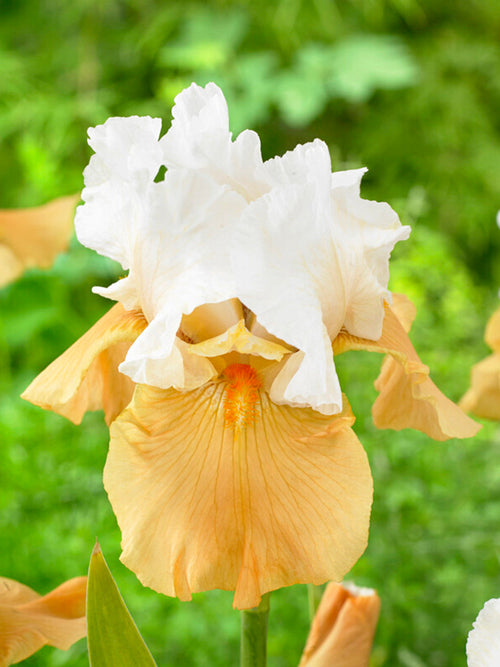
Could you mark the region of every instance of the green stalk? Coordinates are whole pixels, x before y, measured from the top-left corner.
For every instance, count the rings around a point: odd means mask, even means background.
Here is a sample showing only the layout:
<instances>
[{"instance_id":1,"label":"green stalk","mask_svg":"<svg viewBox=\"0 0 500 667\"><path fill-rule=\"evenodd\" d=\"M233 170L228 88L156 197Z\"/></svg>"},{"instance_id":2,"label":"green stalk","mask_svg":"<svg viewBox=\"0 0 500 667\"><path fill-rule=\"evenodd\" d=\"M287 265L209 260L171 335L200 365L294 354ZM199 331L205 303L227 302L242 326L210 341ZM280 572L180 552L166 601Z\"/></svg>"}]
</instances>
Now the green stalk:
<instances>
[{"instance_id":1,"label":"green stalk","mask_svg":"<svg viewBox=\"0 0 500 667\"><path fill-rule=\"evenodd\" d=\"M308 584L307 587L308 593L309 615L310 623L312 624L316 611L321 601L324 590L324 585L318 586L312 584Z\"/></svg>"},{"instance_id":2,"label":"green stalk","mask_svg":"<svg viewBox=\"0 0 500 667\"><path fill-rule=\"evenodd\" d=\"M265 667L267 663L267 634L268 618L270 606L270 593L263 595L259 606L251 609L245 610L241 612L241 629L240 652L240 667Z\"/></svg>"}]
</instances>

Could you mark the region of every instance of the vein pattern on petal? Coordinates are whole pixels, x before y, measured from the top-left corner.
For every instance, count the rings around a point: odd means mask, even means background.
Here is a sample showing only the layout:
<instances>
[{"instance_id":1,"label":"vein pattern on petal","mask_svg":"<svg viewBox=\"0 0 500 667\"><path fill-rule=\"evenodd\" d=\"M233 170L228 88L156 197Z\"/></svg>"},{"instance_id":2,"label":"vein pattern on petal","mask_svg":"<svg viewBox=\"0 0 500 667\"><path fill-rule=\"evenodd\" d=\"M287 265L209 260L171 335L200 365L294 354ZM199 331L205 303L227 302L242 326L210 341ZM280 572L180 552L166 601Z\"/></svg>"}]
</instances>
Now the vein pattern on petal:
<instances>
[{"instance_id":1,"label":"vein pattern on petal","mask_svg":"<svg viewBox=\"0 0 500 667\"><path fill-rule=\"evenodd\" d=\"M374 422L377 427L398 430L405 428L412 428L422 431L435 440L444 440L454 437L462 438L471 437L477 433L481 426L470 418L454 403L439 390L429 377L429 369L420 360L402 324L390 307L386 305L382 336L377 342L352 336L343 330L333 342L333 349L336 354L355 349L372 351L389 355L384 359L381 372L375 383L375 387L380 393L373 406L372 411ZM402 308L407 318L411 317L410 308Z\"/></svg>"},{"instance_id":2,"label":"vein pattern on petal","mask_svg":"<svg viewBox=\"0 0 500 667\"><path fill-rule=\"evenodd\" d=\"M136 573L144 584L168 595L189 599L194 592L216 588L235 590L234 606L241 609L256 606L262 593L298 582L319 582L341 578L361 554L366 545L372 490L371 477L366 456L351 428L353 417L347 412L333 419L308 409L295 410L287 406L276 406L256 384L255 419L241 422L239 429L227 422L227 391L233 379L229 378L188 393L138 386L132 403L112 425L110 449L105 469L105 485L122 531L123 562Z\"/></svg>"},{"instance_id":3,"label":"vein pattern on petal","mask_svg":"<svg viewBox=\"0 0 500 667\"><path fill-rule=\"evenodd\" d=\"M43 408L51 410L66 417L75 423L80 423L86 411L104 409L108 425L121 412L131 399L133 391L133 384L130 379L118 371L118 365L124 358L131 344L145 328L147 323L141 313L125 311L120 304L116 304L78 340L40 374L32 382L22 395L23 398Z\"/></svg>"}]
</instances>

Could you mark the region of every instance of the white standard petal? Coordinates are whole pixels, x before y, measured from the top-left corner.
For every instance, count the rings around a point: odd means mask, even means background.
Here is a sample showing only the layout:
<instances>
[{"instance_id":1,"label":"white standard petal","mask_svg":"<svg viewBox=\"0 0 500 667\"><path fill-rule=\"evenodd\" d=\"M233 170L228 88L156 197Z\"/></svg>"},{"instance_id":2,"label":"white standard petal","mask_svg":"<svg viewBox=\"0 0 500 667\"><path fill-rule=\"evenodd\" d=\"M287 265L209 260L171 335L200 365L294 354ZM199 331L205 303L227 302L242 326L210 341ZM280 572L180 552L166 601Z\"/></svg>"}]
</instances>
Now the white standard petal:
<instances>
[{"instance_id":1,"label":"white standard petal","mask_svg":"<svg viewBox=\"0 0 500 667\"><path fill-rule=\"evenodd\" d=\"M294 184L298 185L308 182L318 184L318 192L326 192L331 179L331 160L327 144L316 138L315 141L297 145L293 150L287 152L282 156L277 156L264 162L262 169L263 178L273 187L281 185Z\"/></svg>"},{"instance_id":2,"label":"white standard petal","mask_svg":"<svg viewBox=\"0 0 500 667\"><path fill-rule=\"evenodd\" d=\"M228 185L249 200L255 199L269 189L260 176L262 161L259 138L256 133L248 130L241 133L233 143L230 131L227 104L223 94L219 87L210 82L203 88L194 83L175 98L175 105L172 111L173 117L172 126L161 141L164 154L164 162L169 169L180 168L203 170L219 183Z\"/></svg>"},{"instance_id":3,"label":"white standard petal","mask_svg":"<svg viewBox=\"0 0 500 667\"><path fill-rule=\"evenodd\" d=\"M244 199L226 186L219 185L203 174L186 170L176 170L167 173L165 180L155 185L152 195L147 229L136 244L130 273L137 287L140 305L149 323L145 330L132 345L120 370L137 382L165 388L172 386L183 388L182 356L174 348L175 337L183 315L187 315L202 304L221 302L235 297L235 285L231 274L228 239L232 226L236 224L246 204Z\"/></svg>"},{"instance_id":4,"label":"white standard petal","mask_svg":"<svg viewBox=\"0 0 500 667\"><path fill-rule=\"evenodd\" d=\"M258 322L276 337L297 348L299 352L291 356L271 387L271 397L276 402L299 406L307 405L327 414L334 414L342 410L342 397L334 366L329 334L336 335L343 323L345 310L344 288L334 241L328 234L329 196L319 193L316 184L278 186L247 207L235 232L232 256L239 298L256 315Z\"/></svg>"},{"instance_id":5,"label":"white standard petal","mask_svg":"<svg viewBox=\"0 0 500 667\"><path fill-rule=\"evenodd\" d=\"M75 218L75 229L77 238L83 245L96 251L100 254L119 262L125 270L131 267L133 248L136 240L142 229L147 212L147 191L139 192L133 188L129 182L115 180L105 182L98 186L84 189L82 195L85 203L77 207Z\"/></svg>"},{"instance_id":6,"label":"white standard petal","mask_svg":"<svg viewBox=\"0 0 500 667\"><path fill-rule=\"evenodd\" d=\"M483 608L479 613L468 636L466 647L467 661L468 667L498 667L500 664L500 598L498 599L492 599L486 602Z\"/></svg>"},{"instance_id":7,"label":"white standard petal","mask_svg":"<svg viewBox=\"0 0 500 667\"><path fill-rule=\"evenodd\" d=\"M93 287L91 291L104 297L121 303L126 310L140 309L139 296L136 284L132 276L129 275L119 280L107 287Z\"/></svg>"},{"instance_id":8,"label":"white standard petal","mask_svg":"<svg viewBox=\"0 0 500 667\"><path fill-rule=\"evenodd\" d=\"M86 186L92 186L98 184L102 178L116 177L125 181L133 179L143 171L149 181L154 179L162 162L162 150L159 144L159 137L161 129L161 119L157 118L132 116L133 117L110 117L104 124L88 129L89 143L96 154L84 173Z\"/></svg>"},{"instance_id":9,"label":"white standard petal","mask_svg":"<svg viewBox=\"0 0 500 667\"><path fill-rule=\"evenodd\" d=\"M239 298L256 315L258 322L272 334L298 349L286 362L271 387L271 396L275 402L299 406L308 405L326 414L338 413L342 405L341 393L333 362L331 343L343 326L356 335L376 340L380 337L384 315L384 300L391 300L387 287L389 255L396 240L407 237L409 229L401 227L398 217L388 205L362 200L359 193L363 169L331 175L328 148L322 141L317 140L265 163L263 170L274 189L248 206L234 240L233 259Z\"/></svg>"},{"instance_id":10,"label":"white standard petal","mask_svg":"<svg viewBox=\"0 0 500 667\"><path fill-rule=\"evenodd\" d=\"M130 268L132 251L137 236L141 234L147 212L148 193L160 166L163 156L158 140L161 127L161 119L131 117L127 118L110 118L102 125L89 129L89 142L95 152L84 172L85 186L81 196L85 203L77 208L75 226L77 238L84 245L95 250L101 254L120 262L125 269Z\"/></svg>"},{"instance_id":11,"label":"white standard petal","mask_svg":"<svg viewBox=\"0 0 500 667\"><path fill-rule=\"evenodd\" d=\"M391 296L387 287L389 276L389 257L396 242L408 238L411 228L401 226L398 216L387 203L365 200L360 197L360 181L366 169L356 169L332 174L333 232L338 243L346 294L346 315L344 325L351 334L377 341L381 334L384 311L384 301L390 302Z\"/></svg>"}]
</instances>

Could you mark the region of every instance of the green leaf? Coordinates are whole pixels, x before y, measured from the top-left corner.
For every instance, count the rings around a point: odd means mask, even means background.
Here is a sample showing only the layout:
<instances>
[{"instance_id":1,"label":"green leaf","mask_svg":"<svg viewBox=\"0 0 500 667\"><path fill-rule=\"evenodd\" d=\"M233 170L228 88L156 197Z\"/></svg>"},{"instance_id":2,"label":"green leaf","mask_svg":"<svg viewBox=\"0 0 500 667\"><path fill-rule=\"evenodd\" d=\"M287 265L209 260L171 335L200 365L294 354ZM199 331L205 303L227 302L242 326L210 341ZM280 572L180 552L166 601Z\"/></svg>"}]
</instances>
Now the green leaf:
<instances>
[{"instance_id":1,"label":"green leaf","mask_svg":"<svg viewBox=\"0 0 500 667\"><path fill-rule=\"evenodd\" d=\"M330 65L332 74L327 82L331 94L355 103L366 101L376 89L397 89L415 84L418 77L418 68L409 51L402 40L395 36L372 34L351 35L332 48Z\"/></svg>"},{"instance_id":2,"label":"green leaf","mask_svg":"<svg viewBox=\"0 0 500 667\"><path fill-rule=\"evenodd\" d=\"M88 577L87 596L87 618L89 658L91 667L139 667L157 666L141 636L124 602L103 556L99 543L96 543L91 557Z\"/></svg>"}]
</instances>

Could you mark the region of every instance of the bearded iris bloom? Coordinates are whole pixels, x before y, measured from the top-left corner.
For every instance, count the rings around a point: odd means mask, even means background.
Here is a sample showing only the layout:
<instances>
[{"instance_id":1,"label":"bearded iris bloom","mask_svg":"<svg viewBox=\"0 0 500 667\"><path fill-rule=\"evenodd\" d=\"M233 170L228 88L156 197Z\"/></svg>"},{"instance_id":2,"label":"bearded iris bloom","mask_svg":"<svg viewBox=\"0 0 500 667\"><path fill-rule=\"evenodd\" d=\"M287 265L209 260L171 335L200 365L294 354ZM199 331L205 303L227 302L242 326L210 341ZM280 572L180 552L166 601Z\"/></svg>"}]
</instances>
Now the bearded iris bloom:
<instances>
[{"instance_id":1,"label":"bearded iris bloom","mask_svg":"<svg viewBox=\"0 0 500 667\"><path fill-rule=\"evenodd\" d=\"M73 643L86 636L85 602L87 577L78 577L67 581L46 595L41 596L30 588L14 580L0 577L0 667L6 667L24 660L47 644L67 651Z\"/></svg>"},{"instance_id":2,"label":"bearded iris bloom","mask_svg":"<svg viewBox=\"0 0 500 667\"><path fill-rule=\"evenodd\" d=\"M26 209L0 210L0 287L5 285L19 277L25 269L36 267L46 268L51 265L57 254L65 250L69 243L72 233L72 223L74 208L81 197L73 195L56 199L44 205Z\"/></svg>"},{"instance_id":3,"label":"bearded iris bloom","mask_svg":"<svg viewBox=\"0 0 500 667\"><path fill-rule=\"evenodd\" d=\"M389 255L395 243L410 234L388 204L360 199L360 184L364 169L332 173L327 145L318 140L263 162L258 135L247 130L232 141L224 95L214 83L202 88L194 84L176 98L171 129L160 139L160 120L149 118L113 118L88 132L95 153L85 171L84 205L78 208L74 227L81 243L121 263L128 275L110 286L93 291L118 302L85 335L35 379L23 397L78 422L87 410L103 408L110 428L110 447L103 480L122 532L122 560L148 587L187 600L193 592L217 588L235 590L235 608L256 607L263 593L285 585L340 580L366 548L373 483L366 456L351 427L354 420L335 370L335 355L351 350L366 349L389 355L377 384L380 394L374 407L374 420L379 427L418 428L438 439L472 436L479 427L435 387L406 335L414 313L404 297L393 299L387 288Z\"/></svg>"}]
</instances>

